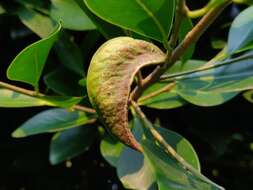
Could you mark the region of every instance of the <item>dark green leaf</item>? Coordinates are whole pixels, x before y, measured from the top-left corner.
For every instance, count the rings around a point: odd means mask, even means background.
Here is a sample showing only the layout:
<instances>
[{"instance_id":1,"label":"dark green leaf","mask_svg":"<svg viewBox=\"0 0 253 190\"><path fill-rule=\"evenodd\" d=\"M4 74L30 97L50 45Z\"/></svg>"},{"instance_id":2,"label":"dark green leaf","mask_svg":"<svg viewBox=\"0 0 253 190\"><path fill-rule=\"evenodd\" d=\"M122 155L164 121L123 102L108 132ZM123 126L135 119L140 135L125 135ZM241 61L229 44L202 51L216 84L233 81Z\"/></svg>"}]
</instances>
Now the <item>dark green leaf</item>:
<instances>
[{"instance_id":1,"label":"dark green leaf","mask_svg":"<svg viewBox=\"0 0 253 190\"><path fill-rule=\"evenodd\" d=\"M139 0L130 0L118 1L112 0L102 1L84 0L88 8L98 16L103 19L111 23L121 27L135 32L154 39L167 44L167 39L171 29L174 16L175 6L175 0Z\"/></svg>"},{"instance_id":2,"label":"dark green leaf","mask_svg":"<svg viewBox=\"0 0 253 190\"><path fill-rule=\"evenodd\" d=\"M80 127L71 129L61 132L56 133L53 137L51 141L50 148L50 156L49 161L50 159L51 164L57 164L63 161L68 160L80 154L85 151L87 151L95 139L97 135L96 133L97 131L95 127L93 126L82 126L84 127Z\"/></svg>"},{"instance_id":3,"label":"dark green leaf","mask_svg":"<svg viewBox=\"0 0 253 190\"><path fill-rule=\"evenodd\" d=\"M52 4L50 11L51 17L58 21L62 23L63 27L68 29L75 30L93 30L96 28L95 26L89 18L82 10L74 0L51 0Z\"/></svg>"},{"instance_id":4,"label":"dark green leaf","mask_svg":"<svg viewBox=\"0 0 253 190\"><path fill-rule=\"evenodd\" d=\"M87 114L83 112L75 111L68 111L64 109L58 108L54 108L56 109L50 109L39 113L25 122L17 129L12 133L12 136L16 138L26 137L27 136L43 133L54 132L63 130L76 127L93 122L94 122L95 116L93 115Z\"/></svg>"},{"instance_id":5,"label":"dark green leaf","mask_svg":"<svg viewBox=\"0 0 253 190\"><path fill-rule=\"evenodd\" d=\"M79 85L78 83L81 78L80 76L62 67L60 67L44 76L44 81L48 88L61 95L70 96L84 96L85 94L85 88Z\"/></svg>"},{"instance_id":6,"label":"dark green leaf","mask_svg":"<svg viewBox=\"0 0 253 190\"><path fill-rule=\"evenodd\" d=\"M54 44L57 39L61 29L61 25L58 25L56 30L48 37L41 40L30 45L20 52L12 62L8 69L7 73L7 77L12 80L25 82L37 87L41 75L48 56L50 50Z\"/></svg>"},{"instance_id":7,"label":"dark green leaf","mask_svg":"<svg viewBox=\"0 0 253 190\"><path fill-rule=\"evenodd\" d=\"M84 77L84 63L83 54L81 50L73 40L71 40L71 36L65 31L61 34L59 41L55 44L55 50L60 61L65 67L74 72L82 77Z\"/></svg>"},{"instance_id":8,"label":"dark green leaf","mask_svg":"<svg viewBox=\"0 0 253 190\"><path fill-rule=\"evenodd\" d=\"M83 1L84 0L75 0L86 14L92 21L96 26L97 28L106 39L109 39L120 36L124 36L126 35L123 30L119 27L113 25L101 19L91 12L87 7Z\"/></svg>"},{"instance_id":9,"label":"dark green leaf","mask_svg":"<svg viewBox=\"0 0 253 190\"><path fill-rule=\"evenodd\" d=\"M193 25L190 18L184 18L182 21L180 28L179 35L179 40L180 42L183 41L183 40L187 34L193 27ZM195 50L195 43L193 43L183 55L181 58L181 61L184 63L190 59L191 59Z\"/></svg>"},{"instance_id":10,"label":"dark green leaf","mask_svg":"<svg viewBox=\"0 0 253 190\"><path fill-rule=\"evenodd\" d=\"M244 98L248 100L249 102L253 103L253 90L249 90L251 91L248 91L243 94Z\"/></svg>"},{"instance_id":11,"label":"dark green leaf","mask_svg":"<svg viewBox=\"0 0 253 190\"><path fill-rule=\"evenodd\" d=\"M251 6L245 10L238 15L232 24L229 34L228 45L228 53L230 54L234 53L242 48L243 48L248 45L248 44L253 42L253 6Z\"/></svg>"}]
</instances>

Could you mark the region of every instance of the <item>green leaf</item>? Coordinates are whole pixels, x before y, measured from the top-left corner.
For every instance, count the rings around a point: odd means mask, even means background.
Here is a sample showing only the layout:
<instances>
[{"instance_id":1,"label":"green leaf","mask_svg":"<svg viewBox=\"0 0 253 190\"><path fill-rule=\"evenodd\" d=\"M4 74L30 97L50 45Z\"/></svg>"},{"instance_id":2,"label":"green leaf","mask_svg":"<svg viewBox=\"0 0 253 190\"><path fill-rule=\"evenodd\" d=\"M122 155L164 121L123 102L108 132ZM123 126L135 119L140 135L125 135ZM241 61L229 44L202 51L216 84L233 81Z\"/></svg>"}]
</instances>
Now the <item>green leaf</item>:
<instances>
[{"instance_id":1,"label":"green leaf","mask_svg":"<svg viewBox=\"0 0 253 190\"><path fill-rule=\"evenodd\" d=\"M97 135L96 133L97 131L95 127L93 126L82 126L84 127L80 127L71 129L56 133L53 137L51 141L50 148L50 155L49 159L52 165L53 164L54 165L66 160L68 160L80 154L85 151L87 151L95 139Z\"/></svg>"},{"instance_id":2,"label":"green leaf","mask_svg":"<svg viewBox=\"0 0 253 190\"><path fill-rule=\"evenodd\" d=\"M83 77L84 77L84 59L83 54L81 50L76 43L72 40L71 39L72 35L71 37L66 31L63 31L61 34L59 41L55 44L55 50L58 57L58 58L64 67Z\"/></svg>"},{"instance_id":3,"label":"green leaf","mask_svg":"<svg viewBox=\"0 0 253 190\"><path fill-rule=\"evenodd\" d=\"M142 96L138 100L138 104L144 106L157 109L168 109L177 108L183 106L186 102L179 96L174 88L168 92L166 91L157 95L153 97L148 98L150 94L165 88L169 84L167 83L160 82L152 85L145 90Z\"/></svg>"},{"instance_id":4,"label":"green leaf","mask_svg":"<svg viewBox=\"0 0 253 190\"><path fill-rule=\"evenodd\" d=\"M252 78L253 72L253 51L244 54L239 57L233 58L229 58L224 61L214 63L210 65L207 65L207 67L203 67L202 71L195 72L188 75L186 75L181 78L177 78L178 82L178 87L186 89L198 89L202 91L220 93L239 92L243 90L252 89L253 87L253 76ZM187 88L190 87L192 88Z\"/></svg>"},{"instance_id":5,"label":"green leaf","mask_svg":"<svg viewBox=\"0 0 253 190\"><path fill-rule=\"evenodd\" d=\"M101 19L94 14L88 9L83 0L75 0L76 2L82 9L85 13L92 21L96 26L97 28L103 36L107 39L109 39L120 36L125 36L124 30Z\"/></svg>"},{"instance_id":6,"label":"green leaf","mask_svg":"<svg viewBox=\"0 0 253 190\"><path fill-rule=\"evenodd\" d=\"M232 24L232 25L229 32L228 45L228 53L231 54L232 54L248 45L248 44L253 42L253 6L251 6L245 10L238 15Z\"/></svg>"},{"instance_id":7,"label":"green leaf","mask_svg":"<svg viewBox=\"0 0 253 190\"><path fill-rule=\"evenodd\" d=\"M57 106L67 108L69 108L76 104L77 104L83 99L80 97L57 97L51 96L33 97L29 96L15 92L11 90L4 89L0 89L0 107L17 108L29 107L44 106Z\"/></svg>"},{"instance_id":8,"label":"green leaf","mask_svg":"<svg viewBox=\"0 0 253 190\"><path fill-rule=\"evenodd\" d=\"M100 144L100 151L102 155L109 164L115 167L116 167L121 153L124 145L114 139L108 135L106 135L102 140Z\"/></svg>"},{"instance_id":9,"label":"green leaf","mask_svg":"<svg viewBox=\"0 0 253 190\"><path fill-rule=\"evenodd\" d=\"M64 109L58 108L54 108L56 109L50 109L39 113L25 122L17 129L12 133L12 136L16 138L26 137L32 135L44 133L54 132L63 130L76 127L94 122L95 116L93 115L82 112L76 111L68 111Z\"/></svg>"},{"instance_id":10,"label":"green leaf","mask_svg":"<svg viewBox=\"0 0 253 190\"><path fill-rule=\"evenodd\" d=\"M25 82L30 84L36 87L38 87L38 83L44 67L46 61L50 50L54 44L57 39L61 29L61 25L58 25L56 30L48 37L41 40L30 45L20 52L12 62L8 69L7 73L7 77L12 80Z\"/></svg>"},{"instance_id":11,"label":"green leaf","mask_svg":"<svg viewBox=\"0 0 253 190\"><path fill-rule=\"evenodd\" d=\"M179 34L179 40L180 42L183 41L183 40L187 34L193 27L193 25L191 19L187 17L186 17L184 18L183 19L180 27ZM190 59L191 59L195 50L195 43L193 43L182 56L181 59L182 62L184 63Z\"/></svg>"},{"instance_id":12,"label":"green leaf","mask_svg":"<svg viewBox=\"0 0 253 190\"><path fill-rule=\"evenodd\" d=\"M50 13L51 17L55 19L57 21L62 23L63 27L68 29L75 30L93 30L97 28L95 26L89 18L82 10L74 0L51 0L52 4L50 11Z\"/></svg>"},{"instance_id":13,"label":"green leaf","mask_svg":"<svg viewBox=\"0 0 253 190\"><path fill-rule=\"evenodd\" d=\"M124 147L119 159L117 167L117 172L119 176L121 181L126 188L134 189L147 190L153 190L157 189L157 185L161 184L161 179L156 176L157 171L155 170L153 165L146 156L127 147ZM158 127L157 129L163 136L172 147L176 149L177 152L186 160L199 170L200 168L199 161L197 156L194 150L188 141L179 135L173 132L163 128ZM136 138L140 141L142 139L151 139L148 134L144 134L147 136L144 138L143 129L141 121L135 117L134 120L134 129L133 134L134 132ZM175 173L171 173L168 177L177 177ZM171 159L175 163L177 162L169 157L168 153L164 156ZM151 141L154 146L156 144L154 140ZM168 162L162 167L168 167ZM171 169L166 172L174 171Z\"/></svg>"},{"instance_id":14,"label":"green leaf","mask_svg":"<svg viewBox=\"0 0 253 190\"><path fill-rule=\"evenodd\" d=\"M126 29L133 31L137 33L154 39L167 44L167 39L171 29L174 16L175 8L175 0L128 0L120 1L110 0L104 1L84 0L88 8L98 16L103 19L111 23Z\"/></svg>"},{"instance_id":15,"label":"green leaf","mask_svg":"<svg viewBox=\"0 0 253 190\"><path fill-rule=\"evenodd\" d=\"M142 143L144 150L145 157L148 161L152 168L155 175L158 186L160 190L174 190L178 189L201 190L215 190L224 189L221 187L219 187L212 184L207 181L200 179L196 176L188 171L187 171L177 162L166 153L161 147L157 146L151 141L147 139L145 139Z\"/></svg>"},{"instance_id":16,"label":"green leaf","mask_svg":"<svg viewBox=\"0 0 253 190\"><path fill-rule=\"evenodd\" d=\"M47 37L55 30L56 24L53 20L48 17L38 13L39 12L34 11L34 10L23 7L17 12L17 13L22 23L35 33L42 38L46 38ZM42 26L44 27L41 27Z\"/></svg>"},{"instance_id":17,"label":"green leaf","mask_svg":"<svg viewBox=\"0 0 253 190\"><path fill-rule=\"evenodd\" d=\"M243 94L244 98L250 102L253 103L253 90L249 90L251 91L248 91L244 93Z\"/></svg>"},{"instance_id":18,"label":"green leaf","mask_svg":"<svg viewBox=\"0 0 253 190\"><path fill-rule=\"evenodd\" d=\"M44 106L49 104L45 101L41 99L32 97L15 92L10 90L4 89L0 89L0 107L13 108L31 107L36 106Z\"/></svg>"},{"instance_id":19,"label":"green leaf","mask_svg":"<svg viewBox=\"0 0 253 190\"><path fill-rule=\"evenodd\" d=\"M0 15L6 13L6 11L0 3Z\"/></svg>"},{"instance_id":20,"label":"green leaf","mask_svg":"<svg viewBox=\"0 0 253 190\"><path fill-rule=\"evenodd\" d=\"M131 84L135 75L142 67L154 64L158 64L164 61L166 55L156 46L148 42L127 37L119 37L108 41L100 47L92 58L87 77L87 88L90 101L99 114L100 118L106 127L124 143L137 149L138 145L134 139L128 127L128 99L131 87Z\"/></svg>"},{"instance_id":21,"label":"green leaf","mask_svg":"<svg viewBox=\"0 0 253 190\"><path fill-rule=\"evenodd\" d=\"M60 95L69 96L84 96L85 94L85 88L81 87L78 83L81 78L80 76L70 71L63 67L59 67L54 70L50 72L44 76L44 81L48 88L52 90Z\"/></svg>"}]
</instances>

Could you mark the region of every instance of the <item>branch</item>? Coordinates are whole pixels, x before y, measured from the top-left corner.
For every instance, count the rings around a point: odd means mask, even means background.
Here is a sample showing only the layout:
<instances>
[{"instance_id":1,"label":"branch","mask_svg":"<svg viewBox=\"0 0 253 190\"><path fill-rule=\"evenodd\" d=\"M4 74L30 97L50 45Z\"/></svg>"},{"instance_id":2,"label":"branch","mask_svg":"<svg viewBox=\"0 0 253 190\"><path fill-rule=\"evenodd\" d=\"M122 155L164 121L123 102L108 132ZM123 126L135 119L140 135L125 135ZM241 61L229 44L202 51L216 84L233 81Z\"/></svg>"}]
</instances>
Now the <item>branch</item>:
<instances>
[{"instance_id":1,"label":"branch","mask_svg":"<svg viewBox=\"0 0 253 190\"><path fill-rule=\"evenodd\" d=\"M179 0L177 7L176 13L174 26L173 29L171 36L170 42L168 43L170 43L170 47L174 48L176 46L179 34L181 24L183 19L186 15L186 9L185 0Z\"/></svg>"},{"instance_id":2,"label":"branch","mask_svg":"<svg viewBox=\"0 0 253 190\"><path fill-rule=\"evenodd\" d=\"M172 53L173 54L168 54L166 60L165 64L161 66L159 66L147 77L143 80L143 82L142 87L136 87L131 94L130 99L134 100L135 101L140 97L144 90L152 84L156 82L160 79L160 76L180 58L187 50L191 45L192 44L196 42L207 29L215 20L221 13L231 2L231 0L226 0L224 3L211 9L194 27L186 36L185 38Z\"/></svg>"},{"instance_id":3,"label":"branch","mask_svg":"<svg viewBox=\"0 0 253 190\"><path fill-rule=\"evenodd\" d=\"M164 87L156 91L154 91L154 92L140 98L139 101L139 102L144 101L151 98L159 95L165 92L167 92L171 90L171 89L175 87L176 83L175 82L171 82L173 83L170 83Z\"/></svg>"},{"instance_id":4,"label":"branch","mask_svg":"<svg viewBox=\"0 0 253 190\"><path fill-rule=\"evenodd\" d=\"M147 128L151 133L156 141L160 143L165 149L166 152L171 156L185 169L196 176L200 179L211 184L216 187L222 190L224 190L224 188L216 184L203 175L196 169L192 166L186 161L185 162L184 158L179 155L170 144L168 144L161 134L154 128L151 122L147 119L145 115L141 110L139 106L133 101L132 100L132 105L135 111L143 122L143 126Z\"/></svg>"},{"instance_id":5,"label":"branch","mask_svg":"<svg viewBox=\"0 0 253 190\"><path fill-rule=\"evenodd\" d=\"M4 87L3 88L11 90L16 92L19 93L33 97L42 98L46 96L46 95L41 93L37 93L36 91L29 90L19 87L13 85L0 81L0 87ZM84 106L78 105L74 105L72 108L72 109L85 112L92 113L96 113L96 111L95 110Z\"/></svg>"}]
</instances>

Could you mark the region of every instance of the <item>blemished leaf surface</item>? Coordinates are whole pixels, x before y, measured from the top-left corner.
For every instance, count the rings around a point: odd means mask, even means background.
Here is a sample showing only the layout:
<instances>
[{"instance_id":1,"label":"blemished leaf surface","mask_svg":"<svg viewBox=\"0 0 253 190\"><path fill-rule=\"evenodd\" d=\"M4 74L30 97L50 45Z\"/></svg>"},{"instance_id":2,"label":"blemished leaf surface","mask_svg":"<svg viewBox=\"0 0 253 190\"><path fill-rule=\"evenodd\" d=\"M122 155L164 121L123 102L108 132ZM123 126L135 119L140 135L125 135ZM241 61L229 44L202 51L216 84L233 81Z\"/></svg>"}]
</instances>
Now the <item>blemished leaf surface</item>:
<instances>
[{"instance_id":1,"label":"blemished leaf surface","mask_svg":"<svg viewBox=\"0 0 253 190\"><path fill-rule=\"evenodd\" d=\"M48 17L38 13L38 12L35 11L24 7L17 12L17 13L22 23L35 33L42 38L48 37L55 29L56 24L53 20ZM44 27L41 27L42 26Z\"/></svg>"},{"instance_id":2,"label":"blemished leaf surface","mask_svg":"<svg viewBox=\"0 0 253 190\"><path fill-rule=\"evenodd\" d=\"M126 0L122 1L110 0L104 1L100 0L96 1L92 0L84 0L88 8L95 14L106 21L126 29L133 31L137 33L154 39L164 43L167 42L168 35L171 29L174 16L176 0Z\"/></svg>"},{"instance_id":3,"label":"blemished leaf surface","mask_svg":"<svg viewBox=\"0 0 253 190\"><path fill-rule=\"evenodd\" d=\"M92 21L96 26L99 31L106 39L110 39L115 37L124 36L126 35L123 29L114 25L111 24L103 20L90 11L87 7L83 0L75 0L76 2L85 13Z\"/></svg>"},{"instance_id":4,"label":"blemished leaf surface","mask_svg":"<svg viewBox=\"0 0 253 190\"><path fill-rule=\"evenodd\" d=\"M53 108L55 109L50 109L39 113L28 120L22 124L19 128L15 130L12 134L13 137L18 138L26 137L32 135L44 133L54 132L76 127L94 122L95 117L97 116L89 114L83 112L75 111L69 111L65 109L57 108Z\"/></svg>"},{"instance_id":5,"label":"blemished leaf surface","mask_svg":"<svg viewBox=\"0 0 253 190\"><path fill-rule=\"evenodd\" d=\"M95 25L93 23L74 0L51 0L52 6L51 4L50 14L52 18L53 18L57 21L62 23L63 28L82 31L83 30L92 30L96 29Z\"/></svg>"},{"instance_id":6,"label":"blemished leaf surface","mask_svg":"<svg viewBox=\"0 0 253 190\"><path fill-rule=\"evenodd\" d=\"M240 13L233 22L229 32L228 45L228 53L230 54L234 53L242 48L243 48L251 43L252 45L253 41L253 6L250 6L250 7Z\"/></svg>"},{"instance_id":7,"label":"blemished leaf surface","mask_svg":"<svg viewBox=\"0 0 253 190\"><path fill-rule=\"evenodd\" d=\"M90 146L93 142L95 139L97 135L97 128L94 126L82 126L76 128L65 130L66 131L56 133L53 137L51 141L50 148L50 155L49 157L50 163L54 165L62 162L63 161L68 160L88 150Z\"/></svg>"},{"instance_id":8,"label":"blemished leaf surface","mask_svg":"<svg viewBox=\"0 0 253 190\"><path fill-rule=\"evenodd\" d=\"M33 85L34 87L38 87L38 83L44 67L49 53L52 47L58 38L61 29L61 25L59 24L53 33L49 36L30 45L23 50L17 55L8 68L7 73L7 77L11 80L19 81L27 83Z\"/></svg>"},{"instance_id":9,"label":"blemished leaf surface","mask_svg":"<svg viewBox=\"0 0 253 190\"><path fill-rule=\"evenodd\" d=\"M99 48L92 58L87 77L87 88L90 101L99 114L101 120L108 129L124 143L138 150L139 146L128 127L128 100L131 84L135 75L142 67L154 64L158 64L164 62L165 58L165 54L156 46L148 42L127 37L119 37L108 41Z\"/></svg>"},{"instance_id":10,"label":"blemished leaf surface","mask_svg":"<svg viewBox=\"0 0 253 190\"><path fill-rule=\"evenodd\" d=\"M58 106L60 107L69 108L76 104L77 104L84 98L80 97L66 97L60 96L62 97L56 96L49 96L37 97L33 97L29 96L6 89L0 89L0 107L11 108L18 108L29 107L48 106Z\"/></svg>"}]
</instances>

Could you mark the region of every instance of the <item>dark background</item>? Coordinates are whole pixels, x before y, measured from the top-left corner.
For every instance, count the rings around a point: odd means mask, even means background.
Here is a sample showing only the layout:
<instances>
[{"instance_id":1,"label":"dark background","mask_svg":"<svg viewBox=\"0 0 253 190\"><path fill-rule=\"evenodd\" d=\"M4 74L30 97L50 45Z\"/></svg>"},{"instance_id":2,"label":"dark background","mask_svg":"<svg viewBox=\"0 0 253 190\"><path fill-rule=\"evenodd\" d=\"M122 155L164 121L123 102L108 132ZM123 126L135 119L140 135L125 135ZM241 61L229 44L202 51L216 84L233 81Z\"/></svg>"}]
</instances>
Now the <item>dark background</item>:
<instances>
[{"instance_id":1,"label":"dark background","mask_svg":"<svg viewBox=\"0 0 253 190\"><path fill-rule=\"evenodd\" d=\"M159 116L162 125L179 133L189 140L193 145L199 156L204 174L229 190L253 190L253 129L252 125L253 105L245 100L240 94L237 97L221 106L205 108L189 105L178 109L162 111L147 109L144 111L154 120L156 116ZM48 160L49 144L51 135L39 135L23 139L15 139L11 138L11 132L30 117L46 108L34 108L32 109L0 109L1 126L0 127L0 190L76 190L81 189L96 190L123 189L118 181L115 170L104 161L99 152L99 139L94 144L89 151L79 156L72 160L72 167L67 167L65 163L55 166L51 166ZM23 26L15 16L0 16L0 76L1 80L7 81L5 75L6 69L16 54L26 46L39 39ZM221 25L230 22L242 7L231 6L226 11L207 32L197 45L197 50L194 56L196 58L209 59L218 52L211 48L210 42L212 38L226 38L227 34L227 28L220 28ZM202 7L203 1L196 1L196 5L190 8ZM82 38L82 35L77 37Z\"/></svg>"}]
</instances>

